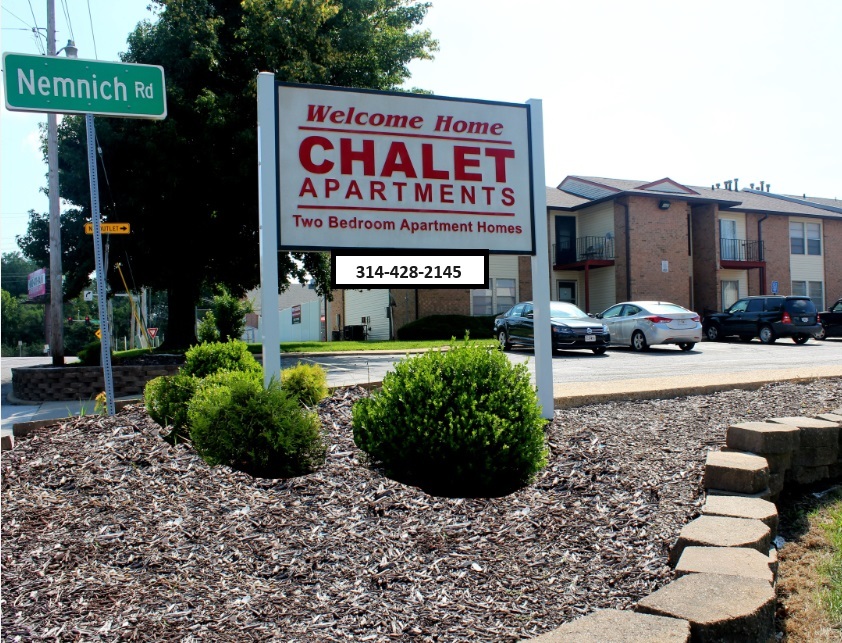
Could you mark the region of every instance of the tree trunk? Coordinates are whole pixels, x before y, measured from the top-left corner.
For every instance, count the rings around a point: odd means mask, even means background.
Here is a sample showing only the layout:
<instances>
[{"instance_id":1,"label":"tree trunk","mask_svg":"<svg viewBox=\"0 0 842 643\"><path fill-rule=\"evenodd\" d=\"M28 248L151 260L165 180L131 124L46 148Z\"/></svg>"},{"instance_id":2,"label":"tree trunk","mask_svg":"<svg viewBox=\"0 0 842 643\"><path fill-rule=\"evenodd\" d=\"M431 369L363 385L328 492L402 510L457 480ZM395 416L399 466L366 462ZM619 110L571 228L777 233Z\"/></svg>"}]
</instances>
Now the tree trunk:
<instances>
[{"instance_id":1,"label":"tree trunk","mask_svg":"<svg viewBox=\"0 0 842 643\"><path fill-rule=\"evenodd\" d=\"M184 350L197 343L195 316L195 305L198 300L198 291L188 285L176 285L168 288L168 320L166 338L160 348L167 350Z\"/></svg>"}]
</instances>

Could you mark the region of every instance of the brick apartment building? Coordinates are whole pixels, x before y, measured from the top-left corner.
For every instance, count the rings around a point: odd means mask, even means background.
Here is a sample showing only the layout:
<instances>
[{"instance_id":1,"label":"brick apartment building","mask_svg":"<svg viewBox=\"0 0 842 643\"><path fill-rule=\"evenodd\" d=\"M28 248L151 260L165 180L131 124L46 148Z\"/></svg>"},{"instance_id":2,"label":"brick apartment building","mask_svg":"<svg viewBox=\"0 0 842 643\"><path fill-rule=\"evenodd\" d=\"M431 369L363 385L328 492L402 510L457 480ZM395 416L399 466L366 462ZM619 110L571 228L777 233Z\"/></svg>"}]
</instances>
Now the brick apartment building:
<instances>
[{"instance_id":1,"label":"brick apartment building","mask_svg":"<svg viewBox=\"0 0 842 643\"><path fill-rule=\"evenodd\" d=\"M809 295L820 310L842 295L842 200L773 194L766 185L739 190L737 179L708 187L686 186L667 178L652 182L568 175L556 188L547 188L547 219L550 261L550 297L574 303L587 312L599 312L619 301L657 299L673 302L699 312L721 310L742 296L773 293ZM532 295L530 257L492 255L489 290L403 290L337 291L330 305L330 325L336 331L350 324L366 324L369 339L388 339L404 323L433 314L495 314Z\"/></svg>"}]
</instances>

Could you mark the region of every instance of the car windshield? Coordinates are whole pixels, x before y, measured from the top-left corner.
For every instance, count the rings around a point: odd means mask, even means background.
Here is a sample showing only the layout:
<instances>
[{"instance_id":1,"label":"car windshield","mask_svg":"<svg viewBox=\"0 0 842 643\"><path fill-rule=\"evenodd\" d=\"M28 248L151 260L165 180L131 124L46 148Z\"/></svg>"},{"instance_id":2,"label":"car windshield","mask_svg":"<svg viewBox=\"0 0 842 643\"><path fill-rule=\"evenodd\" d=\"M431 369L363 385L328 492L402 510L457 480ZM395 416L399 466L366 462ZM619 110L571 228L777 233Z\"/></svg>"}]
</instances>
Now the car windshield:
<instances>
[{"instance_id":1,"label":"car windshield","mask_svg":"<svg viewBox=\"0 0 842 643\"><path fill-rule=\"evenodd\" d=\"M649 312L656 313L686 313L690 311L678 305L669 303L657 303L655 304L647 305L646 307Z\"/></svg>"},{"instance_id":2,"label":"car windshield","mask_svg":"<svg viewBox=\"0 0 842 643\"><path fill-rule=\"evenodd\" d=\"M797 299L793 300L789 300L789 310L796 313L813 313L816 309L812 300L806 299Z\"/></svg>"},{"instance_id":3,"label":"car windshield","mask_svg":"<svg viewBox=\"0 0 842 643\"><path fill-rule=\"evenodd\" d=\"M572 304L563 302L551 302L550 307L551 318L568 318L587 317L587 314L576 306Z\"/></svg>"}]
</instances>

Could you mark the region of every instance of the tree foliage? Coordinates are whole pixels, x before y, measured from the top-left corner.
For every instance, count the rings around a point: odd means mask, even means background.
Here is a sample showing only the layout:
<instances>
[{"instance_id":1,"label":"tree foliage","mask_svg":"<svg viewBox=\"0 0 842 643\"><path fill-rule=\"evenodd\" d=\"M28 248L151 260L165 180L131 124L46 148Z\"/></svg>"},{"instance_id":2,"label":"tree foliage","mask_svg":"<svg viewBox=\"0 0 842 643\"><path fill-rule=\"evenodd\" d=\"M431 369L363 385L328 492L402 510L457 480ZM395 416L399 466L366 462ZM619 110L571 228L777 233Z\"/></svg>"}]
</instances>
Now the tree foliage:
<instances>
[{"instance_id":1,"label":"tree foliage","mask_svg":"<svg viewBox=\"0 0 842 643\"><path fill-rule=\"evenodd\" d=\"M130 266L139 285L168 291L169 319L168 346L188 346L195 341L194 308L204 284L222 285L237 298L259 283L258 199L256 121L256 76L261 71L274 71L278 80L386 90L398 88L409 76L407 65L411 60L429 58L437 46L428 31L417 29L430 5L402 0L262 0L154 0L155 18L140 23L129 38L125 62L162 65L166 74L168 115L164 121L98 118L95 126L100 150L100 208L107 221L131 223L132 234L112 238L110 255ZM63 216L63 266L68 274L92 270L93 252L74 255L74 239L81 226L72 217L91 218L84 118L65 117L59 130L61 196L77 206L80 213ZM303 283L307 272L316 279L319 294L329 293L328 258L320 253L279 253L279 273L282 290L293 278ZM28 257L40 260L49 245L42 218L35 216L22 248ZM72 297L78 284L66 285L66 294ZM111 285L119 285L109 270Z\"/></svg>"},{"instance_id":2,"label":"tree foliage","mask_svg":"<svg viewBox=\"0 0 842 643\"><path fill-rule=\"evenodd\" d=\"M13 297L24 295L28 295L28 275L43 266L22 256L20 252L10 252L8 253L3 253L0 262L0 286Z\"/></svg>"}]
</instances>

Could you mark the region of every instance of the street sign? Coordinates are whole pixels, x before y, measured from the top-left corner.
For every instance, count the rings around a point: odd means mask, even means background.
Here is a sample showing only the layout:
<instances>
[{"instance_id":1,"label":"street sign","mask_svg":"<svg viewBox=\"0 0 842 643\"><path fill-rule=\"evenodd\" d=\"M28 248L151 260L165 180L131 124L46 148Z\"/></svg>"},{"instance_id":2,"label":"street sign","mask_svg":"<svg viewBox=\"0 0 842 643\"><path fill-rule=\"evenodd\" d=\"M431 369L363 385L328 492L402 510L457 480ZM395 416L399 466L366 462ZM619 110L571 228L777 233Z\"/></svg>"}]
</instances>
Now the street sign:
<instances>
[{"instance_id":1,"label":"street sign","mask_svg":"<svg viewBox=\"0 0 842 643\"><path fill-rule=\"evenodd\" d=\"M151 339L155 339L156 335L157 335L158 329L157 327L148 327L147 330Z\"/></svg>"},{"instance_id":2,"label":"street sign","mask_svg":"<svg viewBox=\"0 0 842 643\"><path fill-rule=\"evenodd\" d=\"M84 292L84 301L93 301L94 297L93 296L93 291L87 290L85 291Z\"/></svg>"},{"instance_id":3,"label":"street sign","mask_svg":"<svg viewBox=\"0 0 842 643\"><path fill-rule=\"evenodd\" d=\"M100 223L100 230L101 234L130 234L130 223ZM93 235L93 223L85 223L85 233Z\"/></svg>"},{"instance_id":4,"label":"street sign","mask_svg":"<svg viewBox=\"0 0 842 643\"><path fill-rule=\"evenodd\" d=\"M98 328L95 332L95 336L99 339L101 339L102 335L101 329Z\"/></svg>"},{"instance_id":5,"label":"street sign","mask_svg":"<svg viewBox=\"0 0 842 643\"><path fill-rule=\"evenodd\" d=\"M164 72L161 66L98 61L85 59L52 57L6 52L3 57L4 82L6 107L11 111L70 113L153 119L165 119L167 114Z\"/></svg>"}]
</instances>

